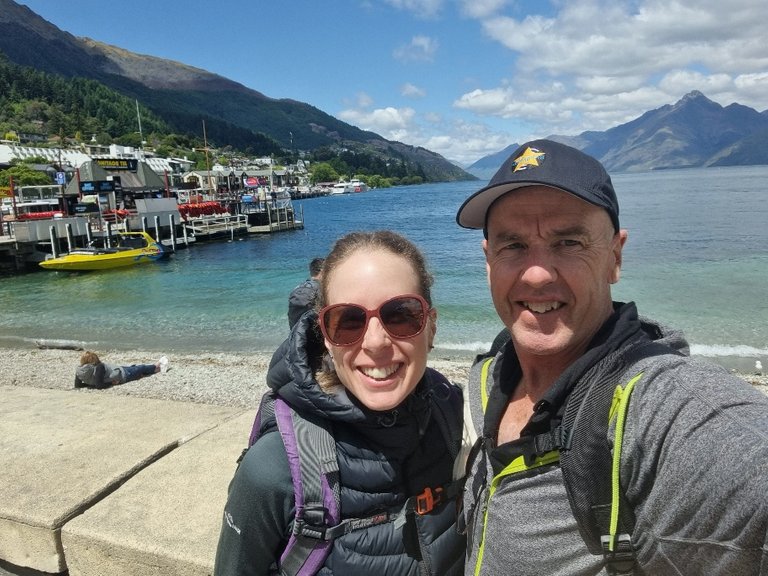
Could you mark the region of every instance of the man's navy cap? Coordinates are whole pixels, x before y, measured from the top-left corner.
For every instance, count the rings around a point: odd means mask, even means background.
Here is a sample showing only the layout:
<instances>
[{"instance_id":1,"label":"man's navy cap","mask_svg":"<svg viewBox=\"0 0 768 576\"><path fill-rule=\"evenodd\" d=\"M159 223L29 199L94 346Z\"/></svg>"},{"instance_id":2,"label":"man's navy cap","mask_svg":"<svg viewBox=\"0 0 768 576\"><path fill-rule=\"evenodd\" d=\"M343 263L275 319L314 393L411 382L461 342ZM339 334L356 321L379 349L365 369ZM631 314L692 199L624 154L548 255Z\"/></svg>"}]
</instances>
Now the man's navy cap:
<instances>
[{"instance_id":1,"label":"man's navy cap","mask_svg":"<svg viewBox=\"0 0 768 576\"><path fill-rule=\"evenodd\" d=\"M540 185L552 187L572 194L607 211L617 232L619 228L619 204L610 177L600 162L594 158L572 147L549 140L535 140L522 145L508 158L486 186L468 198L462 205L457 214L457 223L463 227L473 229L485 229L488 211L494 201L510 191L523 187Z\"/></svg>"}]
</instances>

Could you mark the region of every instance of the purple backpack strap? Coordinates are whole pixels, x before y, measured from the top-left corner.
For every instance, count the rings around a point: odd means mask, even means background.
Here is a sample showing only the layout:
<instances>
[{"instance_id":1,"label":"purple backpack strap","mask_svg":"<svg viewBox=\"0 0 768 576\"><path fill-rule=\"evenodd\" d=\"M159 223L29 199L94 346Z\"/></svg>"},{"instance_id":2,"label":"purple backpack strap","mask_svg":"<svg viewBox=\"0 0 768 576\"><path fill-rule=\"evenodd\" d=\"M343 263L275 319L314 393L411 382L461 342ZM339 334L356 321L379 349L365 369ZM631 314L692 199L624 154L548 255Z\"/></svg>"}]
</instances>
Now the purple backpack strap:
<instances>
[{"instance_id":1,"label":"purple backpack strap","mask_svg":"<svg viewBox=\"0 0 768 576\"><path fill-rule=\"evenodd\" d=\"M263 421L267 421L273 417L274 413L274 398L269 394L265 394L262 398L253 423L251 432L249 436L248 447L251 447L261 435L261 427Z\"/></svg>"},{"instance_id":2,"label":"purple backpack strap","mask_svg":"<svg viewBox=\"0 0 768 576\"><path fill-rule=\"evenodd\" d=\"M329 554L333 544L332 538L325 530L340 523L339 480L335 441L329 429L329 423L320 419L307 419L299 415L282 399L276 398L273 403L274 415L286 449L294 490L296 511L293 531L280 560L280 574L286 576L308 576L316 574Z\"/></svg>"}]
</instances>

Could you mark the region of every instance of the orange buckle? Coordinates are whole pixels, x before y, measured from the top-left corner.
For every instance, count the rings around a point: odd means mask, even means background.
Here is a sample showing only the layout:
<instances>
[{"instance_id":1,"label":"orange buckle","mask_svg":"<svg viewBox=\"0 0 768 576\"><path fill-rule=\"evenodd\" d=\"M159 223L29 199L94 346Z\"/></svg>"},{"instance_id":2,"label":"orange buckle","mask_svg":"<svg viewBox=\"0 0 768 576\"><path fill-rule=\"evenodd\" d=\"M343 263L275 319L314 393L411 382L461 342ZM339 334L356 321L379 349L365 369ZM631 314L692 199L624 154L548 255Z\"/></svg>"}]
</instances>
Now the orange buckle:
<instances>
[{"instance_id":1,"label":"orange buckle","mask_svg":"<svg viewBox=\"0 0 768 576\"><path fill-rule=\"evenodd\" d=\"M427 514L432 511L435 506L441 502L443 494L443 487L434 488L434 492L430 487L426 487L422 493L416 496L415 512L421 515Z\"/></svg>"}]
</instances>

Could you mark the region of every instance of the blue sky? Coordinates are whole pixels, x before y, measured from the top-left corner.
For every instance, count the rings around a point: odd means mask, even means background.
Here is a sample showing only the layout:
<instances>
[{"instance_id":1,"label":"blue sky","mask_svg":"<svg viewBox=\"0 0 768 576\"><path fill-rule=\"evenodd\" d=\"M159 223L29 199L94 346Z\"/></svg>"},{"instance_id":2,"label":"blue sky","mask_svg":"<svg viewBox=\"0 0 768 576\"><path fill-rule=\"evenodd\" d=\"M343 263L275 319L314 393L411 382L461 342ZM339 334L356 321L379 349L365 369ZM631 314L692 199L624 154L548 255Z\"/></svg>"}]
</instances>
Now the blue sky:
<instances>
[{"instance_id":1,"label":"blue sky","mask_svg":"<svg viewBox=\"0 0 768 576\"><path fill-rule=\"evenodd\" d=\"M555 134L574 135L586 130L603 130L633 119L648 110L674 103L693 89L724 106L736 102L762 111L768 108L768 2L761 0L630 0L335 0L317 1L277 0L259 2L251 0L132 0L121 2L98 0L16 0L68 33L112 44L134 52L179 61L226 77L274 98L290 98L310 104L338 118L391 139L432 150L464 166L514 143Z\"/></svg>"}]
</instances>

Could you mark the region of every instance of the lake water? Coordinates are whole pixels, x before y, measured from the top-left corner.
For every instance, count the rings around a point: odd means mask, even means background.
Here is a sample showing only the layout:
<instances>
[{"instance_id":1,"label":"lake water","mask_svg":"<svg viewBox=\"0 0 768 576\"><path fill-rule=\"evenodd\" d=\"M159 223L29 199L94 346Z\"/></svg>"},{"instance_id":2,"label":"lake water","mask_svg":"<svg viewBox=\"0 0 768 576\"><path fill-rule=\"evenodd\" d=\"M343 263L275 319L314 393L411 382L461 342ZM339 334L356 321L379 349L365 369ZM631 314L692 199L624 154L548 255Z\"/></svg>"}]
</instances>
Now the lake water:
<instances>
[{"instance_id":1,"label":"lake water","mask_svg":"<svg viewBox=\"0 0 768 576\"><path fill-rule=\"evenodd\" d=\"M201 244L178 252L166 261L131 269L91 273L38 272L0 279L0 345L26 345L35 338L79 340L97 349L135 349L165 351L272 351L287 334L287 294L307 276L307 261L328 251L335 239L348 231L390 228L407 235L424 250L436 279L433 298L440 315L435 355L467 355L487 348L501 326L491 304L480 243L483 233L457 227L454 214L463 200L483 183L459 182L378 190L302 201L306 229L216 243ZM768 166L696 169L612 175L621 205L621 225L629 230L621 282L614 289L615 300L636 300L641 314L684 330L696 355L710 356L732 367L750 369L758 359L768 367Z\"/></svg>"}]
</instances>

